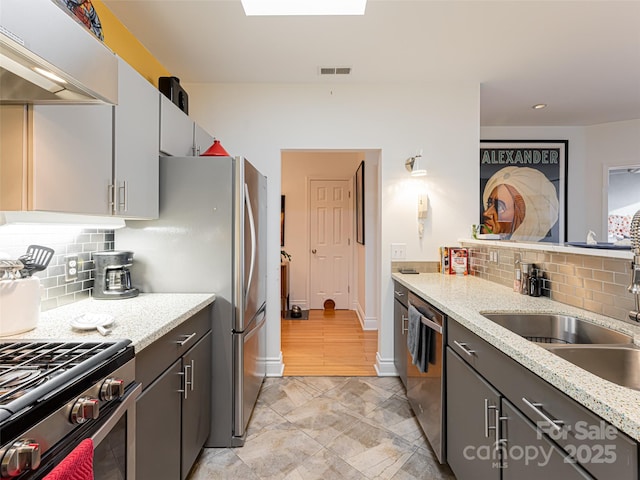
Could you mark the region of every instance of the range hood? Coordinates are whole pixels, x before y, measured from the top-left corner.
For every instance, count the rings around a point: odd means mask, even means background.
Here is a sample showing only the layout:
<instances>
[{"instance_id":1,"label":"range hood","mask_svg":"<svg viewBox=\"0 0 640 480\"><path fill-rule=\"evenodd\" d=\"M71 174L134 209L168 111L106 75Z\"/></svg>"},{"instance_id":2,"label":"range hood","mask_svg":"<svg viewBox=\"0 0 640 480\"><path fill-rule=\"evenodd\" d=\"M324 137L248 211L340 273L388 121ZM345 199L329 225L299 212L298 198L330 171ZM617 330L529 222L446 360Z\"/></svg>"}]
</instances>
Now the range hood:
<instances>
[{"instance_id":1,"label":"range hood","mask_svg":"<svg viewBox=\"0 0 640 480\"><path fill-rule=\"evenodd\" d=\"M69 10L57 0L3 0L0 9L0 104L98 103L117 104L117 60L115 54L77 20ZM60 80L53 80L35 70L39 69L53 73Z\"/></svg>"}]
</instances>

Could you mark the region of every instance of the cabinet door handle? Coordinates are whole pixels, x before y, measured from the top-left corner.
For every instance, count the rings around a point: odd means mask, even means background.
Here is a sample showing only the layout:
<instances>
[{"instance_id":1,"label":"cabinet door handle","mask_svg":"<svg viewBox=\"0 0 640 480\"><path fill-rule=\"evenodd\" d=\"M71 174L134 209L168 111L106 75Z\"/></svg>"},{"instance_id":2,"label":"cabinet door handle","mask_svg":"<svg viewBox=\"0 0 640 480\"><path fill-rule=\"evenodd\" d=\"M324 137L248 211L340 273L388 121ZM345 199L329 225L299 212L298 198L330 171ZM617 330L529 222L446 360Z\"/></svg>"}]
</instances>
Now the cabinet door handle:
<instances>
[{"instance_id":1,"label":"cabinet door handle","mask_svg":"<svg viewBox=\"0 0 640 480\"><path fill-rule=\"evenodd\" d=\"M128 186L127 181L123 181L122 186L118 187L118 207L119 211L123 212L127 212L128 208L127 204L128 202Z\"/></svg>"},{"instance_id":2,"label":"cabinet door handle","mask_svg":"<svg viewBox=\"0 0 640 480\"><path fill-rule=\"evenodd\" d=\"M507 438L502 438L503 432L501 426L501 422L509 419L505 416L500 416L499 410L496 406L495 414L496 430L496 436L495 449L498 454L498 468L505 468L507 459L506 456L508 440Z\"/></svg>"},{"instance_id":3,"label":"cabinet door handle","mask_svg":"<svg viewBox=\"0 0 640 480\"><path fill-rule=\"evenodd\" d=\"M182 335L182 337L186 337L182 339L184 340L179 340L174 343L178 344L179 346L183 346L194 337L196 336L197 332L195 332L189 335Z\"/></svg>"},{"instance_id":4,"label":"cabinet door handle","mask_svg":"<svg viewBox=\"0 0 640 480\"><path fill-rule=\"evenodd\" d=\"M402 333L403 335L407 333L408 332L408 317L405 317L403 314L402 316ZM406 321L407 323L405 323Z\"/></svg>"},{"instance_id":5,"label":"cabinet door handle","mask_svg":"<svg viewBox=\"0 0 640 480\"><path fill-rule=\"evenodd\" d=\"M561 431L564 424L564 422L560 420L555 420L550 417L541 410L542 404L529 401L526 397L522 397L522 401L528 406L546 422L557 432Z\"/></svg>"},{"instance_id":6,"label":"cabinet door handle","mask_svg":"<svg viewBox=\"0 0 640 480\"><path fill-rule=\"evenodd\" d=\"M183 366L183 370L184 374L183 373L184 383L184 387L183 391L185 401L188 397L188 392L189 390L193 391L193 386L192 377L190 381L189 376L191 365L188 364Z\"/></svg>"},{"instance_id":7,"label":"cabinet door handle","mask_svg":"<svg viewBox=\"0 0 640 480\"><path fill-rule=\"evenodd\" d=\"M472 349L467 348L467 343L461 343L457 341L454 341L454 344L460 348L463 352L469 356L474 356L475 352L476 354L475 350L470 350Z\"/></svg>"},{"instance_id":8,"label":"cabinet door handle","mask_svg":"<svg viewBox=\"0 0 640 480\"><path fill-rule=\"evenodd\" d=\"M195 387L195 360L191 360L191 370L190 368L191 375L190 386L190 390L193 391Z\"/></svg>"},{"instance_id":9,"label":"cabinet door handle","mask_svg":"<svg viewBox=\"0 0 640 480\"><path fill-rule=\"evenodd\" d=\"M497 424L493 426L489 425L490 420L489 419L490 416L489 411L494 410L496 414L498 410L498 406L489 405L488 399L484 399L485 417L485 438L490 438L490 430L494 430L497 440Z\"/></svg>"},{"instance_id":10,"label":"cabinet door handle","mask_svg":"<svg viewBox=\"0 0 640 480\"><path fill-rule=\"evenodd\" d=\"M108 191L107 193L108 197L108 205L110 213L116 213L115 210L115 185L110 183L107 187Z\"/></svg>"}]
</instances>

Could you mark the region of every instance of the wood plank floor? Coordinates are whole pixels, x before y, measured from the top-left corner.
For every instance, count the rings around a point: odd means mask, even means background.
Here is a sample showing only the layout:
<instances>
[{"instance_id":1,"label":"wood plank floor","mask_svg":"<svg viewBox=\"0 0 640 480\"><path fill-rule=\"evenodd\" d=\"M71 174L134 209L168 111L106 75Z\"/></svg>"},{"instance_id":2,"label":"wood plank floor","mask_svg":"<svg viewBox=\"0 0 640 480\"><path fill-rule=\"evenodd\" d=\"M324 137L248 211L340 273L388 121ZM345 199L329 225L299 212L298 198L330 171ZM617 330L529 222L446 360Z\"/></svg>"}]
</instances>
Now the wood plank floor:
<instances>
[{"instance_id":1,"label":"wood plank floor","mask_svg":"<svg viewBox=\"0 0 640 480\"><path fill-rule=\"evenodd\" d=\"M284 365L284 376L377 376L374 366L377 349L377 331L363 331L355 311L349 310L326 311L322 310L310 310L308 320L281 320L281 345Z\"/></svg>"}]
</instances>

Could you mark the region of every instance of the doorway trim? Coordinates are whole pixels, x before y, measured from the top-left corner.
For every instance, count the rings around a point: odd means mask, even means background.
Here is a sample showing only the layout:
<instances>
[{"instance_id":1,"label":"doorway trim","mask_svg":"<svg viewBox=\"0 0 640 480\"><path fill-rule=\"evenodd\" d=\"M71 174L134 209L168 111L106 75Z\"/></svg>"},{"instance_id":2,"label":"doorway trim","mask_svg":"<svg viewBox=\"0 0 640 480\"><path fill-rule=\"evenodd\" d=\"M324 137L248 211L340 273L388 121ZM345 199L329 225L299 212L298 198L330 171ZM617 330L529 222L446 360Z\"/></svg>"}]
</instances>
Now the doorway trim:
<instances>
[{"instance_id":1,"label":"doorway trim","mask_svg":"<svg viewBox=\"0 0 640 480\"><path fill-rule=\"evenodd\" d=\"M352 289L357 292L361 305L352 307L358 314L361 319L363 328L378 330L378 350L376 354L375 369L379 376L397 376L392 356L381 356L382 344L393 343L391 338L381 338L381 334L389 335L392 330L389 326L389 319L382 319L383 305L387 300L381 297L382 274L384 270L381 263L382 219L382 150L378 148L344 148L338 149L280 148L280 174L281 178L280 193L285 194L282 183L284 154L322 153L326 154L337 153L358 153L364 155L365 165L365 186L365 214L368 220L365 224L367 240L366 251L362 252L361 260L365 270L361 278L352 278ZM282 365L282 352L274 362L274 368L270 371L269 376L282 376L276 372L275 363ZM281 329L281 320L279 314L277 319L272 324L271 329ZM291 224L289 214L287 214L287 229ZM354 250L353 261L359 253ZM277 341L281 342L279 332Z\"/></svg>"}]
</instances>

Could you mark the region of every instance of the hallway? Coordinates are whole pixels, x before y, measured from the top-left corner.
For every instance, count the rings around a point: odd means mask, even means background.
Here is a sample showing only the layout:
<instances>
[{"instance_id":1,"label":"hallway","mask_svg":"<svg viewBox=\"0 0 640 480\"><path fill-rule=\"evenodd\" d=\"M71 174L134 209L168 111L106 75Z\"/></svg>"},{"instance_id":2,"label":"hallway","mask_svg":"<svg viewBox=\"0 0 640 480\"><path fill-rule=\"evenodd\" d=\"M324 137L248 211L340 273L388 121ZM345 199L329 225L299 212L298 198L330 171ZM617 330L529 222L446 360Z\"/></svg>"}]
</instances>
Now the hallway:
<instances>
[{"instance_id":1,"label":"hallway","mask_svg":"<svg viewBox=\"0 0 640 480\"><path fill-rule=\"evenodd\" d=\"M376 376L375 366L378 336L378 331L363 331L355 311L351 310L309 310L309 320L289 320L281 319L281 348L284 365L284 376Z\"/></svg>"}]
</instances>

